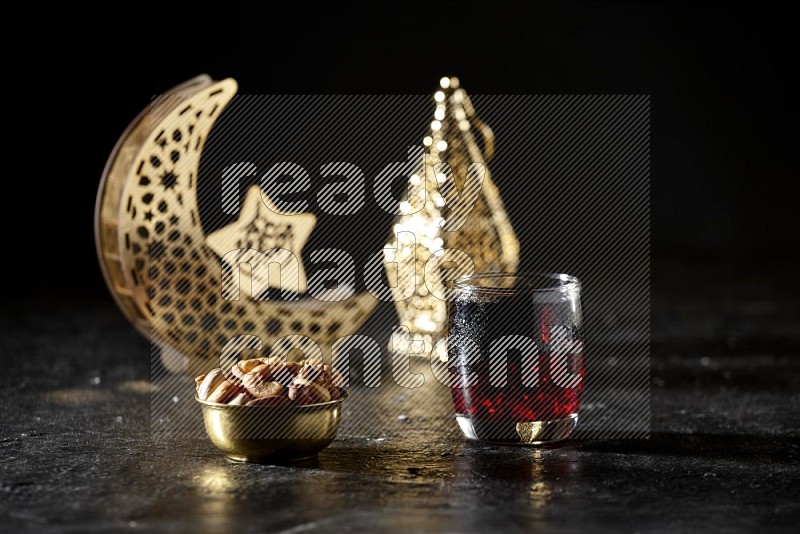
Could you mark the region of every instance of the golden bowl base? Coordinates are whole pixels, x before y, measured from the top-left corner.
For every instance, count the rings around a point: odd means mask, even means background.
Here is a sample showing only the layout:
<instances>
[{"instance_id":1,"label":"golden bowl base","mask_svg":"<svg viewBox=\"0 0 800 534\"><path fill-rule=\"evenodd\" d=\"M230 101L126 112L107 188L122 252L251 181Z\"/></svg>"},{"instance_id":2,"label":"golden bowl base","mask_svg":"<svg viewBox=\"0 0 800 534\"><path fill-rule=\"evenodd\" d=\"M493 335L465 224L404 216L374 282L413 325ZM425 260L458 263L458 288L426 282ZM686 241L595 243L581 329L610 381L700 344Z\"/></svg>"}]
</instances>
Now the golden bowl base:
<instances>
[{"instance_id":1,"label":"golden bowl base","mask_svg":"<svg viewBox=\"0 0 800 534\"><path fill-rule=\"evenodd\" d=\"M201 404L206 432L214 445L232 461L258 463L297 463L313 459L335 439L341 416L341 403L348 394L344 390L342 398L321 404L289 406L245 406L220 404L197 400Z\"/></svg>"}]
</instances>

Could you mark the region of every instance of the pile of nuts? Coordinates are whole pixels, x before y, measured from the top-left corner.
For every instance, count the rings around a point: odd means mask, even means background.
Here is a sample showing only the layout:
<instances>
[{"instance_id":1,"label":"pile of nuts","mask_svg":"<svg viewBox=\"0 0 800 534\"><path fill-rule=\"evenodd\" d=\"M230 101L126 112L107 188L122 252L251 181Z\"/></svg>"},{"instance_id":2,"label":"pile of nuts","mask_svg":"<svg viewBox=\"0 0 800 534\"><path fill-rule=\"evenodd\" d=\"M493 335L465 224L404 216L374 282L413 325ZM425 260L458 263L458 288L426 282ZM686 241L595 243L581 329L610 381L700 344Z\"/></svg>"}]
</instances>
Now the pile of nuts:
<instances>
[{"instance_id":1,"label":"pile of nuts","mask_svg":"<svg viewBox=\"0 0 800 534\"><path fill-rule=\"evenodd\" d=\"M339 372L317 359L310 359L303 362L288 362L279 357L260 358L239 361L227 371L217 368L195 378L197 397L202 400L233 405L262 406L280 406L314 404L335 400L341 397L342 393L343 378Z\"/></svg>"}]
</instances>

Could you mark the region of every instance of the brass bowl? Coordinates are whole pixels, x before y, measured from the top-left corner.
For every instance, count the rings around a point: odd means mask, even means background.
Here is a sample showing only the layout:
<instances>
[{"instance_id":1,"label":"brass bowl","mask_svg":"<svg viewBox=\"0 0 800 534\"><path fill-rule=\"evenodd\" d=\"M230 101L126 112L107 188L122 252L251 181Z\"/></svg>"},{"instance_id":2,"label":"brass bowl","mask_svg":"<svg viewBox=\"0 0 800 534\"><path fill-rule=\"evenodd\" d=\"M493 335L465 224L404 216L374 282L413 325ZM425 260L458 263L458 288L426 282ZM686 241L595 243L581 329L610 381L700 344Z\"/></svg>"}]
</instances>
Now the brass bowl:
<instances>
[{"instance_id":1,"label":"brass bowl","mask_svg":"<svg viewBox=\"0 0 800 534\"><path fill-rule=\"evenodd\" d=\"M334 440L339 426L341 414L341 403L348 395L347 390L342 390L342 396L336 400L318 404L281 406L248 406L220 404L196 399L202 406L205 429L213 444L233 461L262 463L269 461L295 462L313 458Z\"/></svg>"}]
</instances>

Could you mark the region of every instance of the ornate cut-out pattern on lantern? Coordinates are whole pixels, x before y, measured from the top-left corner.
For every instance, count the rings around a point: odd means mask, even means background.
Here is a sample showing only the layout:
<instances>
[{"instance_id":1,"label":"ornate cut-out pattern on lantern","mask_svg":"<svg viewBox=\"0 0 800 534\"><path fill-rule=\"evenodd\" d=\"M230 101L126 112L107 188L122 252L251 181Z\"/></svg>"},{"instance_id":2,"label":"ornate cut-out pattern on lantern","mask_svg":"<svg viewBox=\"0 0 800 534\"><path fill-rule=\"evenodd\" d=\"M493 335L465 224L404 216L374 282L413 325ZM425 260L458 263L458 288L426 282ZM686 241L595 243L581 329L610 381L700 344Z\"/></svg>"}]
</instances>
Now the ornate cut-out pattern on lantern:
<instances>
[{"instance_id":1,"label":"ornate cut-out pattern on lantern","mask_svg":"<svg viewBox=\"0 0 800 534\"><path fill-rule=\"evenodd\" d=\"M98 193L96 216L96 241L99 258L109 289L130 321L162 349L162 360L168 369L197 375L220 366L220 360L232 350L230 343L235 337L260 338L266 350L278 342L280 350L298 349L307 354L330 353L333 342L354 332L366 321L378 301L369 293L355 294L346 300L330 302L311 298L277 301L252 299L246 287L239 299L225 297L222 285L226 251L283 245L298 254L314 225L315 217L310 214L279 216L271 213L269 222L261 214L259 192L251 192L237 222L206 236L199 217L197 186L200 159L205 143L219 115L238 90L234 79L215 81L203 75L172 90L168 95L156 99L128 128L111 154ZM254 263L253 256L231 256L235 267ZM264 287L259 273L245 270L244 278ZM253 349L262 344L253 342L239 348ZM303 274L298 291L306 287ZM276 227L281 235L279 241L274 234ZM263 264L278 258L266 257Z\"/></svg>"},{"instance_id":2,"label":"ornate cut-out pattern on lantern","mask_svg":"<svg viewBox=\"0 0 800 534\"><path fill-rule=\"evenodd\" d=\"M445 295L449 281L459 276L490 272L516 272L519 253L519 244L487 165L494 152L493 133L476 115L471 100L456 78L444 77L434 95L435 108L429 134L423 140L425 154L415 173L410 176L408 199L400 204L401 214L396 221L385 254L388 275L401 325L409 329L410 337L403 330L395 331L390 342L391 350L429 356L437 340L444 332L447 314ZM459 221L459 214L453 212L453 204L460 194L462 203L475 206ZM414 233L413 253L398 240L398 232ZM403 294L404 279L413 275L415 291L410 297ZM389 262L398 263L397 268L388 269ZM442 164L448 164L452 178ZM424 352L420 353L420 342L424 342ZM462 252L440 252L446 249ZM472 261L463 261L467 255Z\"/></svg>"}]
</instances>

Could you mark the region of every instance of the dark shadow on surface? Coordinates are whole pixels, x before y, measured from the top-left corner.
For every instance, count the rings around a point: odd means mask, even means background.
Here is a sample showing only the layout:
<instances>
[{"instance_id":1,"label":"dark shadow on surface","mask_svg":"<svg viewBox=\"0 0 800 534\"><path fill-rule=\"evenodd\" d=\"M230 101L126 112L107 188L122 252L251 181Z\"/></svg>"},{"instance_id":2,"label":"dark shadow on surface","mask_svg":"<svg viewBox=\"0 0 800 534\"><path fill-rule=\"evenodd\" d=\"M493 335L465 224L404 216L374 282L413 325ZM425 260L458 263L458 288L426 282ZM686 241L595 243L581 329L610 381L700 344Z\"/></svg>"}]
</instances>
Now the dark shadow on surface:
<instances>
[{"instance_id":1,"label":"dark shadow on surface","mask_svg":"<svg viewBox=\"0 0 800 534\"><path fill-rule=\"evenodd\" d=\"M615 453L658 456L679 456L726 459L752 459L756 457L767 457L774 462L793 462L800 453L800 438L789 436L766 436L723 434L688 434L657 432L650 434L650 439L640 440L577 441L573 443L577 450L598 453Z\"/></svg>"}]
</instances>

